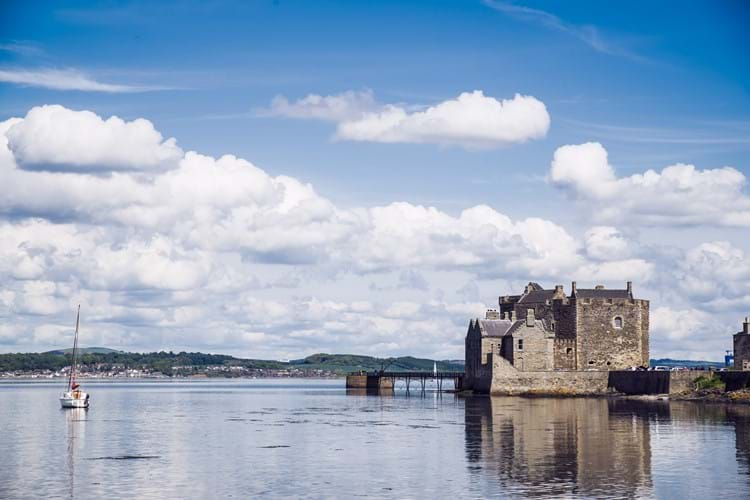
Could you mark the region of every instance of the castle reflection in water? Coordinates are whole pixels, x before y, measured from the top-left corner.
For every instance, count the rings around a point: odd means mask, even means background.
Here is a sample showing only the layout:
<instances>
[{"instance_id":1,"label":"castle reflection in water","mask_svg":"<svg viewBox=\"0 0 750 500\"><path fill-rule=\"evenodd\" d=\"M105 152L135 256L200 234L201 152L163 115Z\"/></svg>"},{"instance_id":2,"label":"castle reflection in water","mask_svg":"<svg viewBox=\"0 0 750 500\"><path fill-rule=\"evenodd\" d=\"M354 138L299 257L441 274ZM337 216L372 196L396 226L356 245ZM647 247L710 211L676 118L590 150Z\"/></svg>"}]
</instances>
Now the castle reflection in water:
<instances>
[{"instance_id":1,"label":"castle reflection in water","mask_svg":"<svg viewBox=\"0 0 750 500\"><path fill-rule=\"evenodd\" d=\"M652 451L652 439L660 439L658 454L663 455L670 441L674 443L674 448L663 462L699 467L697 474L710 474L710 467L725 464L702 464L694 448L701 448L699 452L710 456L711 442L691 444L688 439L681 442L680 429L686 430L707 424L724 428L734 427L736 450L735 462L739 472L747 478L746 486L750 485L750 406L707 405L691 403L604 399L529 399L520 404L518 398L498 397L470 397L465 402L465 446L469 467L480 481L493 477L478 493L490 495L499 491L509 496L566 496L638 498L659 496L651 463L658 458ZM668 485L670 475L661 462L655 471L673 493L675 485ZM669 428L673 436L663 436Z\"/></svg>"}]
</instances>

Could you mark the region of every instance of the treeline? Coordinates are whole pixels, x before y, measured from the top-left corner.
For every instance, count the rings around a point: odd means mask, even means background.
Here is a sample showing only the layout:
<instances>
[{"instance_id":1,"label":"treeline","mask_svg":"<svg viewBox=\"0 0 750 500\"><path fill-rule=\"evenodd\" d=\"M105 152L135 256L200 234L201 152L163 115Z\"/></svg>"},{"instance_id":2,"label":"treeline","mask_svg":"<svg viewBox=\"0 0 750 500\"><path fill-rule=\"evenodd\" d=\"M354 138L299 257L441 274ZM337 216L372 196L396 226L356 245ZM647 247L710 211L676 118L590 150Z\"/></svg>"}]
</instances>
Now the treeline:
<instances>
[{"instance_id":1,"label":"treeline","mask_svg":"<svg viewBox=\"0 0 750 500\"><path fill-rule=\"evenodd\" d=\"M177 353L169 352L137 353L117 352L103 353L85 353L79 356L79 364L84 372L90 368L98 366L105 370L115 367L156 371L171 376L174 366L240 366L257 369L263 368L272 369L284 368L286 364L274 361L252 360L244 360L225 355L181 352ZM56 371L70 365L72 357L70 353L13 353L9 354L0 354L0 372L48 370Z\"/></svg>"},{"instance_id":2,"label":"treeline","mask_svg":"<svg viewBox=\"0 0 750 500\"><path fill-rule=\"evenodd\" d=\"M253 370L282 370L286 369L315 370L325 370L330 372L343 373L360 370L375 371L382 369L397 371L431 371L433 367L433 360L410 357L386 358L341 354L315 354L302 359L289 362L236 358L232 356L202 353L172 352L133 353L118 351L111 351L106 353L90 352L79 355L79 364L84 372L92 370L107 371L116 367L131 369L149 370L171 376L174 372L173 367L188 366L199 367L222 366L235 366ZM71 354L58 351L46 353L22 353L0 354L0 372L36 371L47 370L57 371L71 364ZM437 368L442 371L463 371L463 365L440 361Z\"/></svg>"}]
</instances>

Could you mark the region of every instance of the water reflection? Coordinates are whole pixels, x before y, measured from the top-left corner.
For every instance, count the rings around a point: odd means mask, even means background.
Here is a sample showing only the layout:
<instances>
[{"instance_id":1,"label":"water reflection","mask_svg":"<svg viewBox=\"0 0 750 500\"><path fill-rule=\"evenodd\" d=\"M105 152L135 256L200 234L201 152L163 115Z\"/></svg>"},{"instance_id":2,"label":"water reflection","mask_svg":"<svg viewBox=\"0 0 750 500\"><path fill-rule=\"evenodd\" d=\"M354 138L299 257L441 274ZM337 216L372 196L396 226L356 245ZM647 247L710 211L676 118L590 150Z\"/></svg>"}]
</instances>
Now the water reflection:
<instances>
[{"instance_id":1,"label":"water reflection","mask_svg":"<svg viewBox=\"0 0 750 500\"><path fill-rule=\"evenodd\" d=\"M75 480L76 476L75 470L76 460L76 450L85 446L85 424L88 410L83 408L73 408L71 409L60 409L60 412L65 414L66 419L67 439L67 454L66 459L68 482L68 498L76 498Z\"/></svg>"},{"instance_id":2,"label":"water reflection","mask_svg":"<svg viewBox=\"0 0 750 500\"><path fill-rule=\"evenodd\" d=\"M748 481L739 478L750 479L750 406L698 404L692 403L596 399L533 399L476 397L467 399L465 409L465 448L468 470L474 476L482 495L502 493L511 496L571 496L622 498L658 497L680 493L688 496L719 490L730 496L747 492ZM736 452L736 476L732 476L732 464L723 459L725 436L734 441ZM727 482L727 477L739 481L732 485Z\"/></svg>"},{"instance_id":3,"label":"water reflection","mask_svg":"<svg viewBox=\"0 0 750 500\"><path fill-rule=\"evenodd\" d=\"M611 400L557 399L533 399L520 404L515 398L471 398L466 401L466 418L465 435L467 459L471 470L478 474L486 474L488 469L493 470L506 493L529 495L557 496L574 494L599 497L610 496L633 498L652 495L650 432L650 420L669 410L667 405L639 406Z\"/></svg>"},{"instance_id":4,"label":"water reflection","mask_svg":"<svg viewBox=\"0 0 750 500\"><path fill-rule=\"evenodd\" d=\"M338 498L492 498L541 497L622 498L750 498L750 406L598 399L464 398L446 394L408 397L400 390L385 397L347 392L340 381L271 382L265 381L100 384L94 409L61 411L57 403L58 386L39 384L0 385L0 427L4 430L0 460L0 498L120 498L124 492L135 498L224 498L288 497Z\"/></svg>"},{"instance_id":5,"label":"water reflection","mask_svg":"<svg viewBox=\"0 0 750 500\"><path fill-rule=\"evenodd\" d=\"M750 476L750 406L743 405L728 407L726 414L728 420L734 424L736 439L736 456L739 467L746 475Z\"/></svg>"}]
</instances>

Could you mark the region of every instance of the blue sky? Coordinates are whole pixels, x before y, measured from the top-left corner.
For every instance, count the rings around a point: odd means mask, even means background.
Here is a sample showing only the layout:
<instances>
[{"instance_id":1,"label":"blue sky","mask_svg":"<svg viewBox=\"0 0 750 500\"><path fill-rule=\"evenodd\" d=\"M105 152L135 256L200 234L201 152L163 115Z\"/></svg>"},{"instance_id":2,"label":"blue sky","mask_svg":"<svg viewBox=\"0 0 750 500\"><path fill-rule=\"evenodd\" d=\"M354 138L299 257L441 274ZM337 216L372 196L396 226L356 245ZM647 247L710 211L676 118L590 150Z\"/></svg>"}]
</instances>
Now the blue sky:
<instances>
[{"instance_id":1,"label":"blue sky","mask_svg":"<svg viewBox=\"0 0 750 500\"><path fill-rule=\"evenodd\" d=\"M602 264L586 244L591 228L612 227L628 241L627 259L638 259L653 265L653 274L640 280L657 307L704 313L703 321L728 335L750 304L740 283L712 308L695 289L678 297L670 295L671 264L702 244L729 242L732 251L749 252L745 222L716 222L700 208L711 199L710 189L738 191L716 205L717 213L746 205L747 189L742 180L702 184L700 199L680 195L679 185L662 194L679 211L694 205L697 212L670 219L672 206L653 207L647 200L654 192L629 194L624 183L620 195L645 198L617 215L598 216L619 199L587 195L580 178L550 180L552 159L559 147L598 141L606 151L618 177L624 178L677 164L691 164L699 171L730 167L743 176L750 175L749 8L744 2L297 2L281 0L250 2L3 2L0 20L0 119L25 116L33 107L53 103L75 111L89 110L105 119L113 115L129 121L144 117L166 138L175 137L180 149L218 157L227 153L248 160L271 176L286 175L313 186L317 194L341 210L373 209L397 202L428 206L454 218L473 205L486 205L517 222L535 216L563 227L581 246L577 253ZM476 89L497 100L530 95L545 105L550 125L541 136L475 147L443 140L353 140L340 135L341 119L304 119L273 110L272 100L281 95L292 104L309 95L336 96L346 92L369 93L380 111L388 103L414 114ZM394 279L405 271L397 265L380 274L356 274L327 278L328 270L308 264L283 269L258 262L258 275L293 274L313 275L314 289L266 287L262 293L277 301L301 298L374 300L387 309L389 302L458 301L453 290L474 282L481 292L473 301L492 305L493 297L524 281L522 273L494 272L491 278L461 267L423 263L409 268L425 276L421 291L372 292L372 281ZM62 311L36 316L11 300L3 315L28 325L27 334L9 335L5 350L44 343L35 331L63 319ZM117 332L100 339L135 348L159 347L175 340L162 330L141 325L143 336L124 337L122 321L102 318L102 330ZM655 342L656 353L715 356L728 341L717 333L686 349L674 335ZM362 344L329 339L317 343L279 345L280 355L296 355L318 348L362 348ZM535 275L546 285L570 280L578 265ZM421 351L421 355L459 355L459 333L439 340L452 347ZM208 346L247 355L257 346L229 340ZM4 208L10 225L38 214L15 205ZM372 351L405 352L412 348L390 337ZM447 325L462 324L465 313L445 313ZM269 336L273 327L233 325ZM56 283L54 267L36 281ZM18 279L9 287L20 291L30 282ZM156 236L175 237L157 232L142 236L150 241ZM81 220L78 228L92 227L92 220ZM74 301L76 287L63 300ZM202 346L188 339L184 346Z\"/></svg>"}]
</instances>

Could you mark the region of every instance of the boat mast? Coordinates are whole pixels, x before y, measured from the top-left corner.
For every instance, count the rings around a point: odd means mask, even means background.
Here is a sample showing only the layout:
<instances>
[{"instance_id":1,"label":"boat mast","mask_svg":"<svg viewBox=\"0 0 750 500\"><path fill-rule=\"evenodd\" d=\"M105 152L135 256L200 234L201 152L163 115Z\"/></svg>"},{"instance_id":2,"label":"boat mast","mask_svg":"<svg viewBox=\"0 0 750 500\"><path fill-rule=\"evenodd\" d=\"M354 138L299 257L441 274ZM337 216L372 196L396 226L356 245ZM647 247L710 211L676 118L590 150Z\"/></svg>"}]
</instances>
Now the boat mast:
<instances>
[{"instance_id":1,"label":"boat mast","mask_svg":"<svg viewBox=\"0 0 750 500\"><path fill-rule=\"evenodd\" d=\"M77 359L78 337L79 326L80 308L80 303L78 307L75 332L74 337L74 343L72 355L72 359L68 385L68 391L71 391L74 383L75 383L75 374Z\"/></svg>"}]
</instances>

